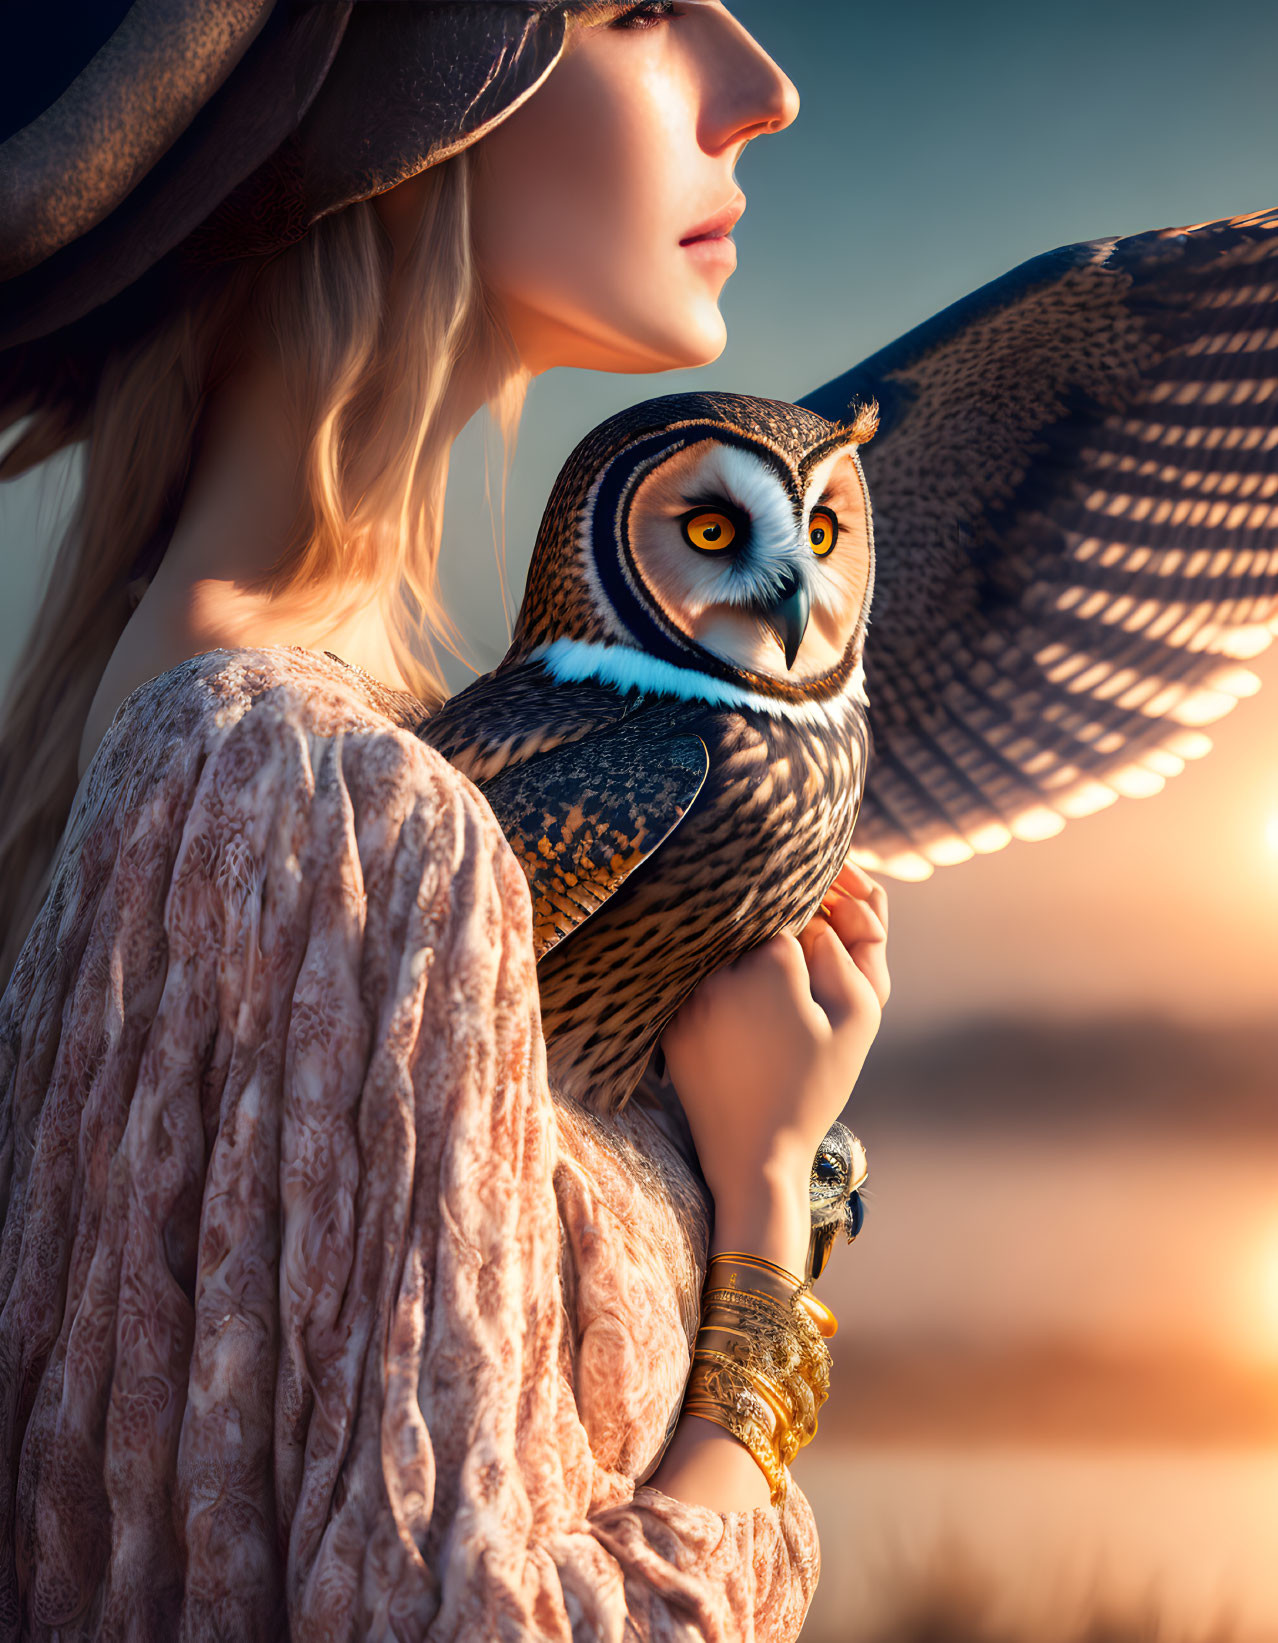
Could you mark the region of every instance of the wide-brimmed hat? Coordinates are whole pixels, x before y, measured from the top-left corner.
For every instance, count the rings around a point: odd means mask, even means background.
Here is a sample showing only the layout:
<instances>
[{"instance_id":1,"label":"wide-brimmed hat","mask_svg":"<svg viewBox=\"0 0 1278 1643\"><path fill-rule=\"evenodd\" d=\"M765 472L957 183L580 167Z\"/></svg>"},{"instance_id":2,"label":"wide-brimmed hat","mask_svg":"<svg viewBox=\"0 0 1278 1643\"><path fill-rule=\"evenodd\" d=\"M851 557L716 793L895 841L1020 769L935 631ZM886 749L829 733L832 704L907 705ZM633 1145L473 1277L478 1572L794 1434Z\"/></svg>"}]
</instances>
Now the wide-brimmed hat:
<instances>
[{"instance_id":1,"label":"wide-brimmed hat","mask_svg":"<svg viewBox=\"0 0 1278 1643\"><path fill-rule=\"evenodd\" d=\"M539 87L563 52L568 12L604 9L582 0L59 0L11 0L0 80L0 420L18 405L85 393L105 339L144 323L167 276L230 258L276 251L302 236L317 218L377 194L480 139Z\"/></svg>"}]
</instances>

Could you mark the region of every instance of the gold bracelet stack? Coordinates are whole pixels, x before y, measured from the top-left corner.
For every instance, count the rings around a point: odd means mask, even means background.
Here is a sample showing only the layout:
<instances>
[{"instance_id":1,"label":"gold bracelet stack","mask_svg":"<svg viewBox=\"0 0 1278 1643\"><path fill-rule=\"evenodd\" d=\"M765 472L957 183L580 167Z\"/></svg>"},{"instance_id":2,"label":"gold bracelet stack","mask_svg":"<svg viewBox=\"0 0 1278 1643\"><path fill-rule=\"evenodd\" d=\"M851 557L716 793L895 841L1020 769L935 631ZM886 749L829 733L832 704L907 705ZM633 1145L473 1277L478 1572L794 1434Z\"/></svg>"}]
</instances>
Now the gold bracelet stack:
<instances>
[{"instance_id":1,"label":"gold bracelet stack","mask_svg":"<svg viewBox=\"0 0 1278 1643\"><path fill-rule=\"evenodd\" d=\"M683 1410L715 1422L736 1437L748 1450L767 1478L774 1507L785 1503L788 1464L816 1432L818 1411L829 1393L830 1353L824 1342L838 1329L834 1314L811 1294L810 1285L782 1267L756 1256L733 1252L713 1256L707 1273L701 1318Z\"/></svg>"}]
</instances>

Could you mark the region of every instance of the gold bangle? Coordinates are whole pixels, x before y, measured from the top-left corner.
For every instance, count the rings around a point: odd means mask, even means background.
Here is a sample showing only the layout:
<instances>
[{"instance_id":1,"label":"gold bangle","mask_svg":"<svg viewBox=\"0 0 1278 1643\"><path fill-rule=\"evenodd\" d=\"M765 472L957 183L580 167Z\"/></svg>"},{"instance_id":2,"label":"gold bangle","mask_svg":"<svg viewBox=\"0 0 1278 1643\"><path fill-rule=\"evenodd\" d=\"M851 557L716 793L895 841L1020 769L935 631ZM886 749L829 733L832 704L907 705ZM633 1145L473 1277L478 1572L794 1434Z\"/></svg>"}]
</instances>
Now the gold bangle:
<instances>
[{"instance_id":1,"label":"gold bangle","mask_svg":"<svg viewBox=\"0 0 1278 1643\"><path fill-rule=\"evenodd\" d=\"M764 1258L726 1251L712 1258L707 1267L701 1319L682 1409L717 1424L742 1443L768 1479L773 1506L785 1502L787 1466L816 1433L818 1411L828 1395L830 1360L826 1339L837 1325L832 1312L811 1296L809 1283Z\"/></svg>"},{"instance_id":2,"label":"gold bangle","mask_svg":"<svg viewBox=\"0 0 1278 1643\"><path fill-rule=\"evenodd\" d=\"M789 1283L794 1288L800 1287L804 1280L799 1276L780 1265L765 1258L745 1252L735 1251L724 1251L711 1254L709 1264L713 1265L718 1262L727 1262L767 1270Z\"/></svg>"},{"instance_id":3,"label":"gold bangle","mask_svg":"<svg viewBox=\"0 0 1278 1643\"><path fill-rule=\"evenodd\" d=\"M790 1341L789 1352L802 1357L818 1375L813 1380L814 1389L820 1383L828 1390L829 1352L819 1329L806 1308L792 1304L788 1306L775 1298L750 1291L714 1289L703 1295L702 1327L745 1327L752 1337L762 1333L777 1341L784 1339Z\"/></svg>"},{"instance_id":4,"label":"gold bangle","mask_svg":"<svg viewBox=\"0 0 1278 1643\"><path fill-rule=\"evenodd\" d=\"M785 1389L793 1410L803 1413L803 1425L814 1424L815 1414L829 1395L829 1358L805 1352L792 1341L763 1341L750 1345L713 1330L705 1336L699 1334L693 1353L704 1348L720 1351L747 1372L760 1372ZM811 1409L811 1420L806 1414Z\"/></svg>"},{"instance_id":5,"label":"gold bangle","mask_svg":"<svg viewBox=\"0 0 1278 1643\"><path fill-rule=\"evenodd\" d=\"M821 1301L808 1289L801 1294L799 1299L802 1306L812 1320L823 1339L831 1339L838 1331L838 1319L831 1309Z\"/></svg>"},{"instance_id":6,"label":"gold bangle","mask_svg":"<svg viewBox=\"0 0 1278 1643\"><path fill-rule=\"evenodd\" d=\"M767 1404L773 1416L773 1438L786 1463L816 1435L818 1423L818 1404L811 1387L803 1376L792 1374L782 1380L768 1370L773 1366L760 1367L757 1362L743 1361L740 1356L720 1352L698 1340L695 1361L715 1362L727 1366L748 1380L753 1388Z\"/></svg>"},{"instance_id":7,"label":"gold bangle","mask_svg":"<svg viewBox=\"0 0 1278 1643\"><path fill-rule=\"evenodd\" d=\"M694 1357L705 1351L717 1353L747 1375L761 1374L781 1390L787 1401L790 1423L799 1434L799 1446L811 1440L816 1431L818 1410L828 1395L830 1362L828 1349L809 1317L799 1310L783 1308L777 1301L740 1291L710 1292L694 1347Z\"/></svg>"},{"instance_id":8,"label":"gold bangle","mask_svg":"<svg viewBox=\"0 0 1278 1643\"><path fill-rule=\"evenodd\" d=\"M792 1420L802 1426L814 1425L815 1409L815 1383L820 1383L819 1365L802 1356L797 1359L792 1351L767 1340L760 1341L750 1330L708 1320L698 1332L694 1347L694 1355L710 1352L733 1363L744 1372L763 1375L781 1390L789 1402Z\"/></svg>"},{"instance_id":9,"label":"gold bangle","mask_svg":"<svg viewBox=\"0 0 1278 1643\"><path fill-rule=\"evenodd\" d=\"M706 1286L744 1290L769 1294L787 1305L804 1281L776 1264L754 1257L733 1253L713 1255L707 1266Z\"/></svg>"},{"instance_id":10,"label":"gold bangle","mask_svg":"<svg viewBox=\"0 0 1278 1643\"><path fill-rule=\"evenodd\" d=\"M782 1435L792 1430L794 1424L789 1399L785 1389L769 1376L759 1370L748 1368L731 1356L698 1345L694 1361L720 1364L744 1376L772 1413L774 1420L773 1440L780 1448Z\"/></svg>"},{"instance_id":11,"label":"gold bangle","mask_svg":"<svg viewBox=\"0 0 1278 1643\"><path fill-rule=\"evenodd\" d=\"M748 1289L715 1287L704 1289L702 1297L702 1315L711 1310L740 1310L756 1317L769 1316L788 1318L793 1315L793 1307L790 1299L778 1297L765 1292Z\"/></svg>"},{"instance_id":12,"label":"gold bangle","mask_svg":"<svg viewBox=\"0 0 1278 1643\"><path fill-rule=\"evenodd\" d=\"M732 1409L717 1405L684 1404L684 1412L717 1424L742 1444L763 1473L770 1491L770 1503L774 1508L783 1506L786 1494L787 1478L784 1464L771 1445L750 1422L742 1420Z\"/></svg>"},{"instance_id":13,"label":"gold bangle","mask_svg":"<svg viewBox=\"0 0 1278 1643\"><path fill-rule=\"evenodd\" d=\"M786 1491L786 1477L781 1445L774 1436L776 1427L769 1431L766 1416L775 1413L755 1379L731 1364L719 1364L702 1359L695 1361L682 1411L713 1421L743 1444L764 1473L769 1486L773 1506L783 1503Z\"/></svg>"},{"instance_id":14,"label":"gold bangle","mask_svg":"<svg viewBox=\"0 0 1278 1643\"><path fill-rule=\"evenodd\" d=\"M800 1278L777 1264L763 1258L738 1252L722 1252L711 1257L707 1267L706 1288L712 1287L711 1275L717 1265L722 1269L713 1275L714 1288L728 1288L768 1294L789 1304L796 1296L824 1338L831 1339L838 1330L838 1320L834 1312L811 1292L811 1281Z\"/></svg>"},{"instance_id":15,"label":"gold bangle","mask_svg":"<svg viewBox=\"0 0 1278 1643\"><path fill-rule=\"evenodd\" d=\"M746 1447L767 1481L774 1505L779 1491L784 1495L785 1469L782 1448L770 1427L767 1403L750 1379L705 1363L683 1402L683 1413L701 1416L701 1420L715 1421ZM793 1446L786 1441L785 1450Z\"/></svg>"}]
</instances>

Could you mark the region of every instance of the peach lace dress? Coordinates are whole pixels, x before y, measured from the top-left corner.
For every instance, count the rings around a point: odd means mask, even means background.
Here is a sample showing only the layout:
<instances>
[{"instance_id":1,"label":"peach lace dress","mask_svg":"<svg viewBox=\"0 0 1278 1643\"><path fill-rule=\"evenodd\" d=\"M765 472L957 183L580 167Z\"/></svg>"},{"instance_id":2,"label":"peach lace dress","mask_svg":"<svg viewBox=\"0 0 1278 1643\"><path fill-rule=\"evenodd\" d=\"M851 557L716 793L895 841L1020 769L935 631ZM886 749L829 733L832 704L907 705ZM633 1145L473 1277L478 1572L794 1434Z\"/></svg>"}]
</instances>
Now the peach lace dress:
<instances>
[{"instance_id":1,"label":"peach lace dress","mask_svg":"<svg viewBox=\"0 0 1278 1643\"><path fill-rule=\"evenodd\" d=\"M794 1639L816 1583L820 1556L808 1503L793 1486L784 1509L717 1515L644 1487L676 1414L688 1369L708 1233L707 1198L674 1120L642 1099L606 1124L547 1090L525 880L477 791L410 732L421 708L340 661L291 648L209 652L143 685L122 707L78 793L50 890L0 1005L0 1639L271 1640Z\"/></svg>"}]
</instances>

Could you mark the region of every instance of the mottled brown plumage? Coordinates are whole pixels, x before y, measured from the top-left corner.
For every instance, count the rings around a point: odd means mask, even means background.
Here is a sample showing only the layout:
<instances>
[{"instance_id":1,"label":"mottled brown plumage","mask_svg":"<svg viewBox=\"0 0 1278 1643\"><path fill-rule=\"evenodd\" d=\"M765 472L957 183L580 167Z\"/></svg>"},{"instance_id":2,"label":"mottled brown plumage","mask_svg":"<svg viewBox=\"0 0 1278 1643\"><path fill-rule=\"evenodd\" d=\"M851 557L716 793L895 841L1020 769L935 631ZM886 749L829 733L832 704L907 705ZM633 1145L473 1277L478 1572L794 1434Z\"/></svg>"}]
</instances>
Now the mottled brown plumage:
<instances>
[{"instance_id":1,"label":"mottled brown plumage","mask_svg":"<svg viewBox=\"0 0 1278 1643\"><path fill-rule=\"evenodd\" d=\"M955 304L805 399L827 417L872 396L881 408L881 426L865 463L874 498L879 571L865 665L876 760L858 829L857 850L869 868L913 878L1019 838L1041 838L1124 795L1149 795L1212 745L1202 730L1258 684L1241 662L1265 649L1278 625L1278 211L1193 226L1071 245L1036 258Z\"/></svg>"},{"instance_id":2,"label":"mottled brown plumage","mask_svg":"<svg viewBox=\"0 0 1278 1643\"><path fill-rule=\"evenodd\" d=\"M661 1030L704 976L792 925L801 925L813 914L848 854L864 779L867 745L861 704L846 698L844 710L823 726L794 726L763 714L692 708L686 702L653 704L646 710L674 736L696 728L710 751L706 783L677 829L571 939L550 952L538 967L551 1070L561 1088L585 1093L594 1085L619 1102L636 1085Z\"/></svg>"},{"instance_id":3,"label":"mottled brown plumage","mask_svg":"<svg viewBox=\"0 0 1278 1643\"><path fill-rule=\"evenodd\" d=\"M739 556L763 552L766 525L779 559L790 553L804 576L804 494L818 465L843 450L851 456L873 427L870 414L836 425L798 408L738 395L676 395L634 407L591 433L565 465L546 509L511 650L497 670L452 700L421 732L481 786L530 878L538 929L540 991L552 1076L563 1093L608 1109L624 1104L665 1025L704 975L814 912L847 855L865 773L867 739L858 668L869 590L853 615L833 666L791 678L778 650L775 668L748 666L700 643L680 624L685 612L664 607L638 565L629 534L644 482L682 452L732 447L740 485L764 487L752 541L743 522ZM768 587L741 597L743 620L763 619ZM846 551L872 555L867 514L860 548L850 524Z\"/></svg>"},{"instance_id":4,"label":"mottled brown plumage","mask_svg":"<svg viewBox=\"0 0 1278 1643\"><path fill-rule=\"evenodd\" d=\"M680 821L702 785L708 766L707 750L698 736L652 734L649 727L623 722L612 731L568 747L553 756L553 791L548 794L544 770L537 759L515 763L485 784L485 797L502 818L503 830L533 889L534 950L539 959L601 906Z\"/></svg>"}]
</instances>

